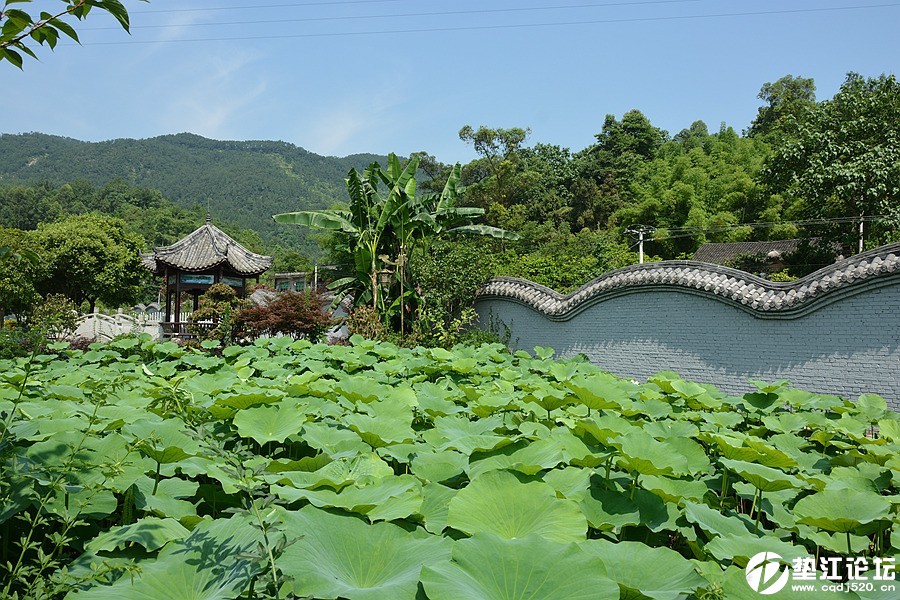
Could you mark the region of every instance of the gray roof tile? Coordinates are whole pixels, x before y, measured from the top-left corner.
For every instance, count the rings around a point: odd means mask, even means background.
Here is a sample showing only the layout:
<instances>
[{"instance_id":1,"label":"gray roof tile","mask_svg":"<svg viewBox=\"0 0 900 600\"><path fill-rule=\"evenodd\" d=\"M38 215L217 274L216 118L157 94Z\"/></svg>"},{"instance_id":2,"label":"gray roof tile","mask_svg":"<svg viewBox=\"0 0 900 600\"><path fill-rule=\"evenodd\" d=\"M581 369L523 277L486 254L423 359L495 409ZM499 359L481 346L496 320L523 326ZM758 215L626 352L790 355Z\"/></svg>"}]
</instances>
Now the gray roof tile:
<instances>
[{"instance_id":1,"label":"gray roof tile","mask_svg":"<svg viewBox=\"0 0 900 600\"><path fill-rule=\"evenodd\" d=\"M272 267L273 257L260 255L249 251L207 220L205 224L172 245L156 248L153 253L142 255L142 262L145 267L157 274L162 274L167 266L180 270L194 272L204 271L220 265L225 264L237 273L247 276L257 276Z\"/></svg>"},{"instance_id":2,"label":"gray roof tile","mask_svg":"<svg viewBox=\"0 0 900 600\"><path fill-rule=\"evenodd\" d=\"M795 282L775 284L740 271L712 264L689 261L674 261L636 265L615 271L591 281L580 289L566 296L542 286L517 278L497 278L486 283L478 292L478 297L514 297L549 315L564 315L585 302L591 302L613 291L632 287L675 286L706 291L710 296L754 308L757 312L772 313L801 306L835 290L858 285L874 277L900 275L900 243L894 243L838 262Z\"/></svg>"}]
</instances>

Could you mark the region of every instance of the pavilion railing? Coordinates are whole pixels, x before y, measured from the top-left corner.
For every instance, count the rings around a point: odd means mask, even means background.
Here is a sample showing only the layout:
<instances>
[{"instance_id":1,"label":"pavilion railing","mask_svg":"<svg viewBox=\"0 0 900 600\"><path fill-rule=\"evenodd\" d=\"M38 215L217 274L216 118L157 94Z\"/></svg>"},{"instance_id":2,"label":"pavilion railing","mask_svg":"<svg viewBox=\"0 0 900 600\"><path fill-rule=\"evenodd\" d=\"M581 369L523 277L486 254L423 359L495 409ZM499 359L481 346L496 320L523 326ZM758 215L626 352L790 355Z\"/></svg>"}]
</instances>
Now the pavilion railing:
<instances>
[{"instance_id":1,"label":"pavilion railing","mask_svg":"<svg viewBox=\"0 0 900 600\"><path fill-rule=\"evenodd\" d=\"M160 326L161 334L163 339L195 339L202 336L214 328L217 324L210 322L199 322L185 321L171 322L161 321Z\"/></svg>"}]
</instances>

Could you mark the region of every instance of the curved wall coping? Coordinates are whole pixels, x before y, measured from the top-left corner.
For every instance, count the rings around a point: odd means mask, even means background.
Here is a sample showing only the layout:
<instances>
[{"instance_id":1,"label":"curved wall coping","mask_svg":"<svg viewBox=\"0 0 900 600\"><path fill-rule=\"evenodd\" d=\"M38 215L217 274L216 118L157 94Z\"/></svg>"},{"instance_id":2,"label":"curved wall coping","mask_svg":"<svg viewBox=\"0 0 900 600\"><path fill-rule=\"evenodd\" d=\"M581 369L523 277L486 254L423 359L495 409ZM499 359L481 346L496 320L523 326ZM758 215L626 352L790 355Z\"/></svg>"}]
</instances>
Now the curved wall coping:
<instances>
[{"instance_id":1,"label":"curved wall coping","mask_svg":"<svg viewBox=\"0 0 900 600\"><path fill-rule=\"evenodd\" d=\"M759 318L782 319L800 317L842 297L900 280L900 243L893 243L839 261L793 282L772 282L743 271L718 265L693 261L667 261L630 266L607 273L591 281L572 293L565 295L525 279L502 277L489 280L476 292L476 302L491 299L504 299L529 306L552 320L568 320L589 306L617 296L645 291L676 291L704 296L735 306Z\"/></svg>"}]
</instances>

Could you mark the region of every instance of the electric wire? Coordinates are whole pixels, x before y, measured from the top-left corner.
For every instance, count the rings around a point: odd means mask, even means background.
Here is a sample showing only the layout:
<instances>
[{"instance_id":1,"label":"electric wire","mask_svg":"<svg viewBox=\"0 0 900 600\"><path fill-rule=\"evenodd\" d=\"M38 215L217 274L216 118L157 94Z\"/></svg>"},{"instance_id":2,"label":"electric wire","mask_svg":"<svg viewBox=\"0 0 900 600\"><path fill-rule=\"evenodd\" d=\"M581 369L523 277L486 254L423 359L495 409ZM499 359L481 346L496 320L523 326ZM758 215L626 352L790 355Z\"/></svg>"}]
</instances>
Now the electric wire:
<instances>
[{"instance_id":1,"label":"electric wire","mask_svg":"<svg viewBox=\"0 0 900 600\"><path fill-rule=\"evenodd\" d=\"M720 233L748 227L753 228L770 228L785 225L809 226L853 223L866 222L871 222L886 218L886 215L869 215L861 217L840 217L821 219L805 220L761 222L748 223L719 227L704 228L700 227L692 228L667 228L663 227L651 228L656 230L643 239L646 242L688 238L713 233ZM655 231L664 232L659 235L655 235ZM668 235L673 231L676 235Z\"/></svg>"},{"instance_id":2,"label":"electric wire","mask_svg":"<svg viewBox=\"0 0 900 600\"><path fill-rule=\"evenodd\" d=\"M178 27L202 27L283 23L335 21L363 20L391 18L399 18L485 14L514 13L592 8L695 3L704 0L643 0L638 2L615 2L526 7L438 11L407 13L329 16L321 17L288 18L267 20L214 22L206 23L193 23L179 24ZM166 28L173 26L168 24L152 25L132 24L130 29ZM119 26L95 27L82 28L83 31L118 30ZM180 9L171 12L181 12L185 10L195 10L199 11L205 9ZM284 6L306 6L302 4ZM260 7L244 7L248 8L262 8Z\"/></svg>"},{"instance_id":3,"label":"electric wire","mask_svg":"<svg viewBox=\"0 0 900 600\"><path fill-rule=\"evenodd\" d=\"M811 8L684 15L673 15L653 17L638 17L533 23L481 25L361 31L353 32L326 32L283 34L271 34L255 36L239 36L196 38L180 38L161 40L134 40L99 42L84 42L84 46L175 43L190 43L261 40L340 37L383 35L395 35L415 33L433 33L471 31L504 30L552 27L675 21L739 17L796 14L804 14L900 7L900 2L854 6L822 7Z\"/></svg>"}]
</instances>

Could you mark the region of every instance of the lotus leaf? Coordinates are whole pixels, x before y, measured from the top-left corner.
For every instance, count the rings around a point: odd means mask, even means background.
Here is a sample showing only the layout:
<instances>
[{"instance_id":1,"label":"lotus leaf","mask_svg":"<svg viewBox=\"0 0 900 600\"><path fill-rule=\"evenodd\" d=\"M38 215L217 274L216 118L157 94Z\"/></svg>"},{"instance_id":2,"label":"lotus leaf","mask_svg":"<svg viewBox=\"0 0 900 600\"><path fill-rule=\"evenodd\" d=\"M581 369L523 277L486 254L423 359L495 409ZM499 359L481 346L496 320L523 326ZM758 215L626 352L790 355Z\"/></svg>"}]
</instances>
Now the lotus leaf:
<instances>
[{"instance_id":1,"label":"lotus leaf","mask_svg":"<svg viewBox=\"0 0 900 600\"><path fill-rule=\"evenodd\" d=\"M555 491L548 484L537 481L522 483L511 473L503 471L490 471L475 479L452 499L449 506L448 525L466 533L490 532L507 539L521 538L533 533L559 543L584 539L587 532L587 520L575 502L557 498Z\"/></svg>"},{"instance_id":2,"label":"lotus leaf","mask_svg":"<svg viewBox=\"0 0 900 600\"><path fill-rule=\"evenodd\" d=\"M612 444L620 449L621 454L618 458L619 464L629 471L647 475L687 475L708 469L709 462L701 447L691 440L681 438L668 440L661 442L642 430L633 430L612 440Z\"/></svg>"},{"instance_id":3,"label":"lotus leaf","mask_svg":"<svg viewBox=\"0 0 900 600\"><path fill-rule=\"evenodd\" d=\"M161 600L232 600L246 587L259 569L257 562L247 557L247 553L256 548L262 535L243 518L235 516L231 519L201 522L184 540L172 542L162 549L158 558L140 562L140 573L133 576L127 573L110 586L96 586L74 596L80 600Z\"/></svg>"},{"instance_id":4,"label":"lotus leaf","mask_svg":"<svg viewBox=\"0 0 900 600\"><path fill-rule=\"evenodd\" d=\"M451 562L442 562L424 566L420 580L430 600L531 600L539 598L543 600L610 600L620 598L617 584L605 576L605 569L600 559L572 544L557 544L535 535L520 539L505 539L486 533L454 543Z\"/></svg>"},{"instance_id":5,"label":"lotus leaf","mask_svg":"<svg viewBox=\"0 0 900 600\"><path fill-rule=\"evenodd\" d=\"M215 405L229 409L242 410L260 404L267 404L277 402L287 394L283 391L266 388L255 387L248 384L234 385L229 392L224 392L217 396L215 400Z\"/></svg>"},{"instance_id":6,"label":"lotus leaf","mask_svg":"<svg viewBox=\"0 0 900 600\"><path fill-rule=\"evenodd\" d=\"M461 475L468 466L469 459L461 453L451 450L447 450L440 452L421 452L414 457L410 466L410 471L424 482L443 482Z\"/></svg>"},{"instance_id":7,"label":"lotus leaf","mask_svg":"<svg viewBox=\"0 0 900 600\"><path fill-rule=\"evenodd\" d=\"M553 436L532 442L524 440L487 452L477 452L472 454L467 465L467 471L470 479L474 479L487 471L505 469L515 470L531 476L544 470L556 467L564 461L562 445Z\"/></svg>"},{"instance_id":8,"label":"lotus leaf","mask_svg":"<svg viewBox=\"0 0 900 600\"><path fill-rule=\"evenodd\" d=\"M773 392L760 392L756 393L748 393L743 396L743 399L748 405L761 411L771 411L778 407L778 405L780 398L778 394Z\"/></svg>"},{"instance_id":9,"label":"lotus leaf","mask_svg":"<svg viewBox=\"0 0 900 600\"><path fill-rule=\"evenodd\" d=\"M611 414L580 420L575 427L574 433L589 443L600 443L609 446L612 439L638 428L628 420Z\"/></svg>"},{"instance_id":10,"label":"lotus leaf","mask_svg":"<svg viewBox=\"0 0 900 600\"><path fill-rule=\"evenodd\" d=\"M412 418L411 413L404 410L399 411L382 408L370 414L350 413L343 418L343 422L359 435L362 440L374 448L414 441L416 436L410 425Z\"/></svg>"},{"instance_id":11,"label":"lotus leaf","mask_svg":"<svg viewBox=\"0 0 900 600\"><path fill-rule=\"evenodd\" d=\"M187 455L195 455L200 453L201 449L198 441L189 436L185 431L186 427L183 421L176 419L145 418L126 425L121 429L124 436L131 437L134 441L142 442L141 449L146 452L154 449L164 453L167 448L179 449ZM182 458L177 458L172 462L176 462Z\"/></svg>"},{"instance_id":12,"label":"lotus leaf","mask_svg":"<svg viewBox=\"0 0 900 600\"><path fill-rule=\"evenodd\" d=\"M587 376L579 376L565 381L566 387L574 393L581 404L592 410L617 409L629 400L629 394L618 382L615 378L601 374L594 374Z\"/></svg>"},{"instance_id":13,"label":"lotus leaf","mask_svg":"<svg viewBox=\"0 0 900 600\"><path fill-rule=\"evenodd\" d=\"M575 397L571 396L564 390L547 385L541 385L524 396L523 401L536 404L548 413L561 407L575 402Z\"/></svg>"},{"instance_id":14,"label":"lotus leaf","mask_svg":"<svg viewBox=\"0 0 900 600\"><path fill-rule=\"evenodd\" d=\"M659 440L664 440L672 438L694 438L698 436L699 430L696 425L683 421L656 421L650 422L643 426L643 430Z\"/></svg>"},{"instance_id":15,"label":"lotus leaf","mask_svg":"<svg viewBox=\"0 0 900 600\"><path fill-rule=\"evenodd\" d=\"M736 473L762 492L771 492L802 487L802 481L797 478L778 469L743 461L727 459L720 459L721 464L731 471Z\"/></svg>"},{"instance_id":16,"label":"lotus leaf","mask_svg":"<svg viewBox=\"0 0 900 600\"><path fill-rule=\"evenodd\" d=\"M301 489L279 486L272 486L272 491L278 496L290 502L305 499L315 506L322 508L343 508L349 511L367 516L370 521L392 520L405 518L420 511L423 500L420 482L410 474L397 477L386 477L362 486L350 485L343 488L338 492L326 488L314 489Z\"/></svg>"},{"instance_id":17,"label":"lotus leaf","mask_svg":"<svg viewBox=\"0 0 900 600\"><path fill-rule=\"evenodd\" d=\"M859 417L870 423L875 422L883 417L887 409L887 404L884 398L875 394L862 394L857 400L854 406Z\"/></svg>"},{"instance_id":18,"label":"lotus leaf","mask_svg":"<svg viewBox=\"0 0 900 600\"><path fill-rule=\"evenodd\" d=\"M720 429L724 428L729 429L733 428L743 422L744 418L740 413L732 412L704 412L701 416L702 419L708 423L715 426Z\"/></svg>"},{"instance_id":19,"label":"lotus leaf","mask_svg":"<svg viewBox=\"0 0 900 600\"><path fill-rule=\"evenodd\" d=\"M124 548L131 544L139 544L149 551L156 551L170 541L184 539L190 534L189 530L180 524L177 520L170 518L145 517L132 524L112 528L99 535L85 545L85 550L93 552L110 551Z\"/></svg>"},{"instance_id":20,"label":"lotus leaf","mask_svg":"<svg viewBox=\"0 0 900 600\"><path fill-rule=\"evenodd\" d=\"M814 530L814 528L800 525L802 538L818 546L840 554L848 554L847 538L846 534L836 533L828 533L824 531ZM864 555L869 549L871 541L867 536L850 534L850 553L856 555Z\"/></svg>"},{"instance_id":21,"label":"lotus leaf","mask_svg":"<svg viewBox=\"0 0 900 600\"><path fill-rule=\"evenodd\" d=\"M683 500L701 501L704 496L709 490L706 484L702 481L679 479L674 479L669 477L652 475L641 475L639 479L641 487L658 495L666 501L669 502L679 503Z\"/></svg>"},{"instance_id":22,"label":"lotus leaf","mask_svg":"<svg viewBox=\"0 0 900 600\"><path fill-rule=\"evenodd\" d=\"M861 525L891 518L891 503L885 498L877 494L846 489L828 489L800 499L793 508L798 522L814 526L828 531L845 533L854 531Z\"/></svg>"},{"instance_id":23,"label":"lotus leaf","mask_svg":"<svg viewBox=\"0 0 900 600\"><path fill-rule=\"evenodd\" d=\"M393 475L393 469L373 452L357 455L350 459L342 458L333 461L313 472L286 472L282 474L284 478L288 479L294 487L312 489L326 486L339 490L345 486L351 484L365 485Z\"/></svg>"},{"instance_id":24,"label":"lotus leaf","mask_svg":"<svg viewBox=\"0 0 900 600\"><path fill-rule=\"evenodd\" d=\"M251 407L239 411L234 417L234 424L239 434L244 437L253 439L261 445L271 441L283 442L288 436L299 433L307 417L305 404L294 402L283 401L276 404Z\"/></svg>"},{"instance_id":25,"label":"lotus leaf","mask_svg":"<svg viewBox=\"0 0 900 600\"><path fill-rule=\"evenodd\" d=\"M143 477L135 482L135 504L137 508L155 513L163 517L172 517L178 519L188 516L196 515L196 507L193 503L183 500L183 498L191 498L196 494L198 483L181 479L161 479L157 485L154 480L148 477Z\"/></svg>"},{"instance_id":26,"label":"lotus leaf","mask_svg":"<svg viewBox=\"0 0 900 600\"><path fill-rule=\"evenodd\" d=\"M361 453L371 453L372 448L361 439L359 435L351 430L340 428L337 424L321 422L306 422L303 427L301 434L305 443L333 459L346 459L354 457Z\"/></svg>"},{"instance_id":27,"label":"lotus leaf","mask_svg":"<svg viewBox=\"0 0 900 600\"><path fill-rule=\"evenodd\" d=\"M739 537L751 535L753 525L740 516L729 513L723 514L705 505L692 502L684 502L684 515L688 521L697 525L708 534L722 536L729 535Z\"/></svg>"},{"instance_id":28,"label":"lotus leaf","mask_svg":"<svg viewBox=\"0 0 900 600\"><path fill-rule=\"evenodd\" d=\"M624 542L614 543L604 540L589 540L580 544L581 548L601 559L605 568L606 575L620 586L623 598L649 597L658 600L674 600L682 598L708 583L697 573L692 563L676 552L667 548L652 548L637 542Z\"/></svg>"},{"instance_id":29,"label":"lotus leaf","mask_svg":"<svg viewBox=\"0 0 900 600\"><path fill-rule=\"evenodd\" d=\"M589 470L585 469L569 466L561 469L554 469L543 475L543 480L556 490L558 496L579 502L587 495L590 484L590 478L591 474Z\"/></svg>"},{"instance_id":30,"label":"lotus leaf","mask_svg":"<svg viewBox=\"0 0 900 600\"><path fill-rule=\"evenodd\" d=\"M633 493L615 489L607 489L595 486L590 489L590 493L580 501L580 506L592 527L599 530L620 532L625 526L643 525L654 531L658 529L671 519L664 501L657 495L642 489L636 489Z\"/></svg>"},{"instance_id":31,"label":"lotus leaf","mask_svg":"<svg viewBox=\"0 0 900 600\"><path fill-rule=\"evenodd\" d=\"M900 420L894 419L880 419L878 423L879 432L882 437L896 443L900 442Z\"/></svg>"},{"instance_id":32,"label":"lotus leaf","mask_svg":"<svg viewBox=\"0 0 900 600\"><path fill-rule=\"evenodd\" d=\"M389 397L391 389L374 381L369 378L361 376L345 377L334 386L335 390L354 402L372 402Z\"/></svg>"},{"instance_id":33,"label":"lotus leaf","mask_svg":"<svg viewBox=\"0 0 900 600\"><path fill-rule=\"evenodd\" d=\"M665 372L642 385L622 380L579 358L557 361L491 346L444 349L402 348L355 337L353 347L320 345L284 338L221 349L221 358L144 339L92 344L92 349L0 362L0 403L4 465L0 479L0 517L14 561L29 519L39 515L41 536L64 526L62 514L79 521L53 556L62 566L35 570L32 589L17 575L10 588L17 597L39 596L44 582L87 589L70 593L70 598L236 598L271 594L266 556L271 548L282 577L280 597L480 597L527 592L537 597L648 598L699 597L756 598L741 567L756 552L777 552L786 560L817 547L829 552L890 554L900 543L896 513L900 506L900 417L877 396L865 395L856 401L791 389L784 382L758 383L756 392L740 399ZM269 540L261 546L260 523L241 510L234 519L215 519L249 502L261 512ZM37 567L35 552L26 550L25 568ZM138 571L117 580L132 559Z\"/></svg>"},{"instance_id":34,"label":"lotus leaf","mask_svg":"<svg viewBox=\"0 0 900 600\"><path fill-rule=\"evenodd\" d=\"M773 552L781 556L784 561L789 562L796 558L808 557L807 551L801 546L796 546L772 537L756 537L751 534L743 535L725 534L714 539L705 546L706 551L719 560L729 560L733 563L742 567L746 566L749 558L761 552Z\"/></svg>"},{"instance_id":35,"label":"lotus leaf","mask_svg":"<svg viewBox=\"0 0 900 600\"><path fill-rule=\"evenodd\" d=\"M511 443L510 439L505 436L494 433L494 429L501 426L502 422L494 416L476 421L472 421L461 416L447 416L434 419L434 428L423 433L423 439L438 451L449 449L455 449L466 455L470 455L476 451L487 451Z\"/></svg>"},{"instance_id":36,"label":"lotus leaf","mask_svg":"<svg viewBox=\"0 0 900 600\"><path fill-rule=\"evenodd\" d=\"M278 560L278 565L287 576L293 578L293 593L298 596L326 599L345 598L349 600L415 599L419 577L423 566L448 561L451 546L447 540L421 532L413 533L390 523L367 524L353 517L335 515L309 506L299 511L287 514L284 518L288 531L304 532L299 541L287 548Z\"/></svg>"}]
</instances>

